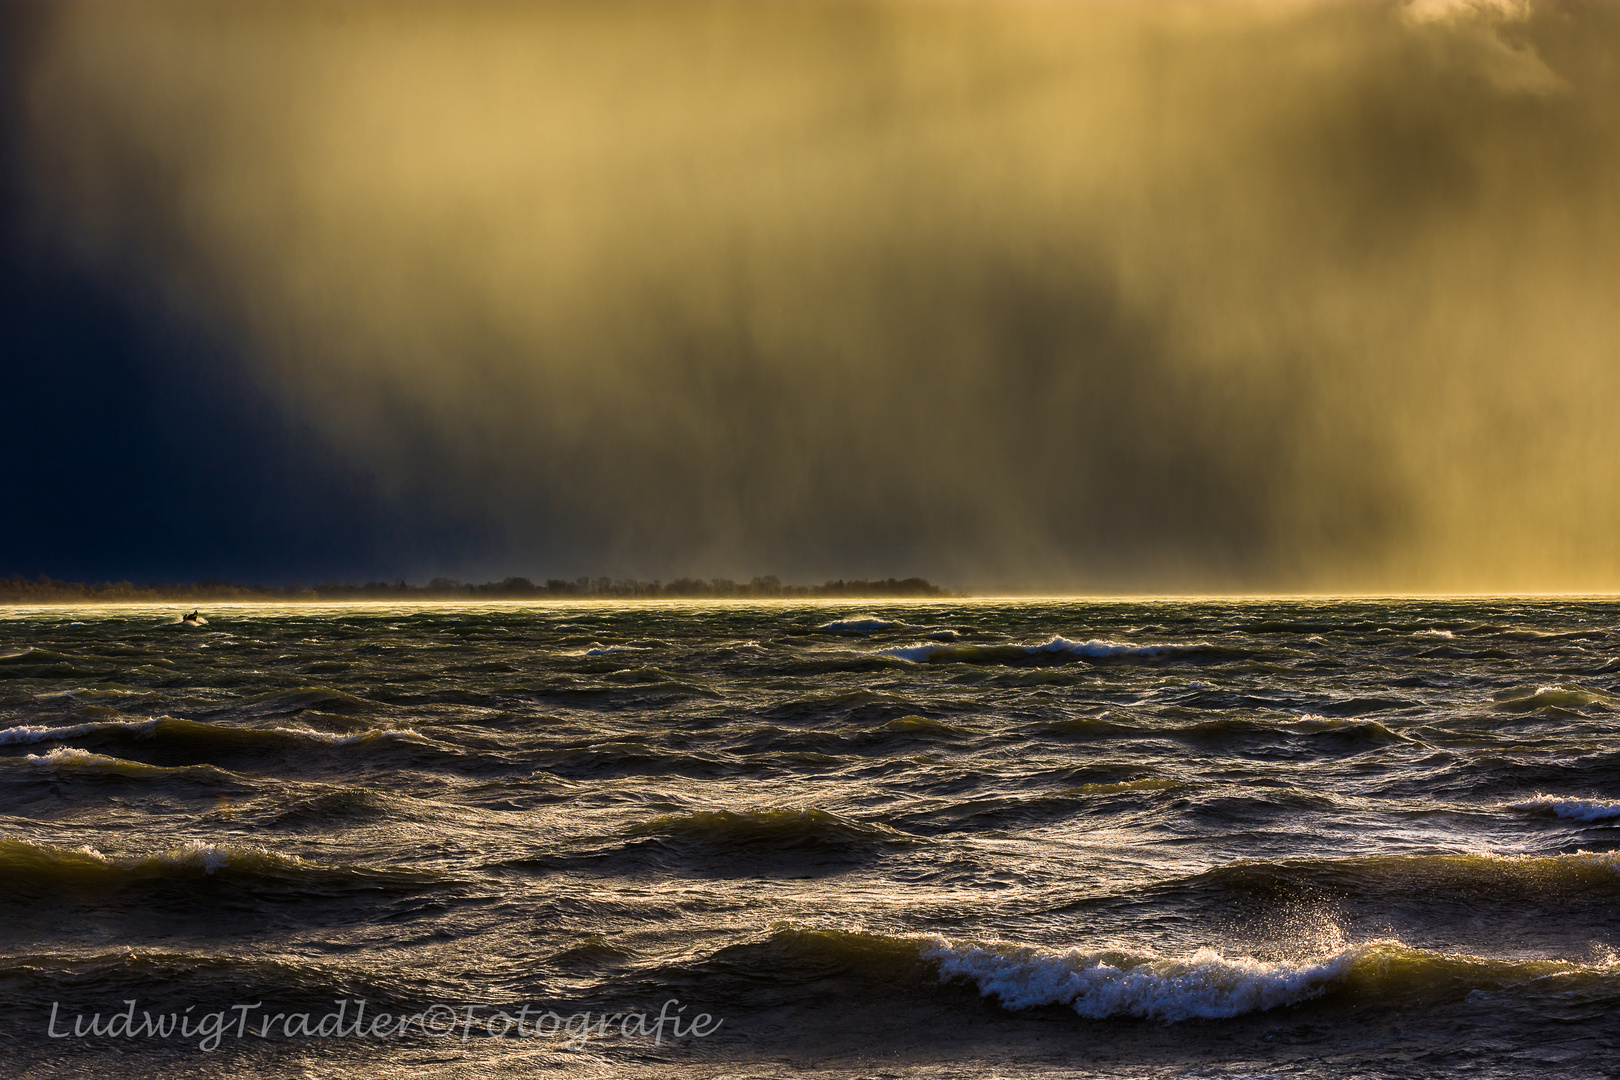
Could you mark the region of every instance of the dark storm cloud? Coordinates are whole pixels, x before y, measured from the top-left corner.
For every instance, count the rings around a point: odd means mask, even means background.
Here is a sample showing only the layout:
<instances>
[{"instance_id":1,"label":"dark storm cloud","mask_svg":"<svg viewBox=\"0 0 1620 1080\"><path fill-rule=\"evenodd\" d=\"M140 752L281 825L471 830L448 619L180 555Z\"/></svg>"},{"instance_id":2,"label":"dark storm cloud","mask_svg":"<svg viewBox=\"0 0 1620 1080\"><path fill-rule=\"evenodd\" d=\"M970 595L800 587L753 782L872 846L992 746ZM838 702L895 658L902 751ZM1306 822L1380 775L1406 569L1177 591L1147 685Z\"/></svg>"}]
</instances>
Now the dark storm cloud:
<instances>
[{"instance_id":1,"label":"dark storm cloud","mask_svg":"<svg viewBox=\"0 0 1620 1080\"><path fill-rule=\"evenodd\" d=\"M48 9L22 64L22 177L36 247L211 343L239 386L365 497L311 496L350 507L332 537L418 573L927 574L982 588L1603 588L1618 583L1615 393L1617 22L1611 6L1478 4L733 3L567 5L85 5ZM202 363L198 348L141 362L158 376ZM237 439L244 459L281 436Z\"/></svg>"}]
</instances>

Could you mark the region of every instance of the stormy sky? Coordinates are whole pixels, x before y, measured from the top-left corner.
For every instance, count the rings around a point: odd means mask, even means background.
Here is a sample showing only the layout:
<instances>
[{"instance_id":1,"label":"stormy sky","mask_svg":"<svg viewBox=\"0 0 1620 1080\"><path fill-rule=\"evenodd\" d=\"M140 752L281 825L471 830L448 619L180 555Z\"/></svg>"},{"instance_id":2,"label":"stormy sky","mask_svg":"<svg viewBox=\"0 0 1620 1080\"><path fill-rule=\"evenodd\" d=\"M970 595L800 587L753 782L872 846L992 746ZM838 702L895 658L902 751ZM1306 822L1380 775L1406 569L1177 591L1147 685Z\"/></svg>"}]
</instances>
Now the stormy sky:
<instances>
[{"instance_id":1,"label":"stormy sky","mask_svg":"<svg viewBox=\"0 0 1620 1080\"><path fill-rule=\"evenodd\" d=\"M1620 6L1601 3L1007 0L593 0L589 3L186 3L13 5L5 21L3 427L10 520L0 532L0 572L144 580L718 575L794 579L918 574L977 591L1610 590L1620 579Z\"/></svg>"}]
</instances>

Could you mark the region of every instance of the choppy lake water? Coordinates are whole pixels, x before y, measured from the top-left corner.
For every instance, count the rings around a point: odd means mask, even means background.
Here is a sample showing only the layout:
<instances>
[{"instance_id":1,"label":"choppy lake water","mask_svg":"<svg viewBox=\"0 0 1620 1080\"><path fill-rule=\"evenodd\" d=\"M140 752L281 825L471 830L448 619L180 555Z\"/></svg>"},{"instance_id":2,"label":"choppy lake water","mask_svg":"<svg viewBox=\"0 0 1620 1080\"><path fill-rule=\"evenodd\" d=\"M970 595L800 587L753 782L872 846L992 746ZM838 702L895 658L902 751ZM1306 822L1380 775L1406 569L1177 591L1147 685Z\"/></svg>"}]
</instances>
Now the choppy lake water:
<instances>
[{"instance_id":1,"label":"choppy lake water","mask_svg":"<svg viewBox=\"0 0 1620 1080\"><path fill-rule=\"evenodd\" d=\"M197 628L156 607L13 609L0 619L0 1058L8 1075L263 1076L1566 1076L1620 1076L1620 607L1601 601L968 601L863 604L217 605Z\"/></svg>"}]
</instances>

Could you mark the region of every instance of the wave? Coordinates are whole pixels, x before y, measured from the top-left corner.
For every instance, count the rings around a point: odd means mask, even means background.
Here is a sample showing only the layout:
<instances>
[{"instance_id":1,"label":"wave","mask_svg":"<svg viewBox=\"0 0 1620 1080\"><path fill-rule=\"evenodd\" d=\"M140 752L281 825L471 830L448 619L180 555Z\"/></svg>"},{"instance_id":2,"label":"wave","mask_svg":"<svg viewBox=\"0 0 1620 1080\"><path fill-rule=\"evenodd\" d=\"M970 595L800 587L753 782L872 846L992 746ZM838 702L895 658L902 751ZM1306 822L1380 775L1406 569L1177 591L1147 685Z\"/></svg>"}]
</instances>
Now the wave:
<instances>
[{"instance_id":1,"label":"wave","mask_svg":"<svg viewBox=\"0 0 1620 1080\"><path fill-rule=\"evenodd\" d=\"M273 828L288 828L313 827L317 829L329 829L339 823L357 820L379 820L393 816L409 818L421 816L413 812L419 808L406 804L403 797L364 787L346 787L333 790L322 791L285 800L275 813L264 819L262 825Z\"/></svg>"},{"instance_id":2,"label":"wave","mask_svg":"<svg viewBox=\"0 0 1620 1080\"><path fill-rule=\"evenodd\" d=\"M1066 820L1084 816L1106 821L1107 827L1129 829L1145 822L1161 820L1162 808L1150 808L1166 791L1183 791L1183 785L1173 780L1143 778L1117 781L1098 780L1034 794L984 794L957 800L937 800L913 809L891 811L890 820L898 826L931 837L1044 828Z\"/></svg>"},{"instance_id":3,"label":"wave","mask_svg":"<svg viewBox=\"0 0 1620 1080\"><path fill-rule=\"evenodd\" d=\"M1310 894L1319 898L1372 896L1404 902L1426 899L1448 903L1471 899L1568 898L1581 893L1603 895L1620 894L1620 852L1582 851L1555 855L1502 855L1491 853L1356 856L1344 858L1299 858L1268 861L1236 861L1189 877L1172 879L1153 888L1162 893L1212 891L1229 900L1232 896L1287 898Z\"/></svg>"},{"instance_id":4,"label":"wave","mask_svg":"<svg viewBox=\"0 0 1620 1080\"><path fill-rule=\"evenodd\" d=\"M603 646L597 645L583 651L580 655L587 657L599 657L630 653L634 653L650 651L649 647L645 646L625 645L615 645Z\"/></svg>"},{"instance_id":5,"label":"wave","mask_svg":"<svg viewBox=\"0 0 1620 1080\"><path fill-rule=\"evenodd\" d=\"M319 745L352 746L387 740L421 740L422 736L410 729L369 729L357 732L335 733L309 728L274 727L264 728L224 725L170 717L141 721L112 721L53 727L17 726L0 730L0 745L32 745L93 737L136 739L171 748L253 748Z\"/></svg>"},{"instance_id":6,"label":"wave","mask_svg":"<svg viewBox=\"0 0 1620 1080\"><path fill-rule=\"evenodd\" d=\"M261 715L294 714L311 710L337 714L376 712L388 709L385 703L332 687L316 685L267 692L248 699L234 707L245 713Z\"/></svg>"},{"instance_id":7,"label":"wave","mask_svg":"<svg viewBox=\"0 0 1620 1080\"><path fill-rule=\"evenodd\" d=\"M1498 624L1479 624L1459 629L1457 633L1472 636L1483 636L1518 642L1535 643L1554 641L1606 641L1612 639L1614 633L1604 630L1554 630L1544 631L1521 627L1506 626Z\"/></svg>"},{"instance_id":8,"label":"wave","mask_svg":"<svg viewBox=\"0 0 1620 1080\"><path fill-rule=\"evenodd\" d=\"M891 692L863 688L854 690L824 690L786 699L761 710L760 715L766 719L789 721L840 719L851 722L882 722L902 716L917 714L929 707L927 700L918 700Z\"/></svg>"},{"instance_id":9,"label":"wave","mask_svg":"<svg viewBox=\"0 0 1620 1080\"><path fill-rule=\"evenodd\" d=\"M613 943L605 934L594 932L586 934L584 938L547 958L550 964L566 967L576 967L591 971L607 966L618 966L633 958L630 951Z\"/></svg>"},{"instance_id":10,"label":"wave","mask_svg":"<svg viewBox=\"0 0 1620 1080\"><path fill-rule=\"evenodd\" d=\"M96 753L73 747L55 747L43 754L29 754L23 759L31 765L56 769L65 769L88 773L113 774L132 777L155 776L166 776L198 770L203 774L222 778L230 775L211 766L194 766L178 768L153 765Z\"/></svg>"},{"instance_id":11,"label":"wave","mask_svg":"<svg viewBox=\"0 0 1620 1080\"><path fill-rule=\"evenodd\" d=\"M724 1000L727 982L734 984L741 1003L757 1006L762 993L784 991L800 1001L794 983L825 984L825 980L851 976L870 987L893 988L896 984L924 992L937 991L939 981L920 951L936 939L850 929L810 927L787 922L775 922L762 934L724 946L706 956L668 964L659 970L660 980L675 988L699 978L707 995Z\"/></svg>"},{"instance_id":12,"label":"wave","mask_svg":"<svg viewBox=\"0 0 1620 1080\"><path fill-rule=\"evenodd\" d=\"M1302 736L1311 740L1312 749L1324 753L1357 753L1392 745L1429 745L1423 741L1370 719L1328 718L1308 714L1294 721L1276 720L1238 715L1164 726L1123 723L1107 714L1073 717L1037 724L1034 729L1046 735L1070 739L1172 739L1217 745L1268 742L1280 743Z\"/></svg>"},{"instance_id":13,"label":"wave","mask_svg":"<svg viewBox=\"0 0 1620 1080\"><path fill-rule=\"evenodd\" d=\"M907 714L872 726L850 726L802 728L766 724L750 727L737 733L740 739L730 747L732 752L747 755L752 765L776 769L783 767L783 761L773 760L773 755L796 754L818 755L825 764L848 764L854 755L913 753L918 742L957 742L978 736L979 732L943 720L912 714Z\"/></svg>"},{"instance_id":14,"label":"wave","mask_svg":"<svg viewBox=\"0 0 1620 1080\"><path fill-rule=\"evenodd\" d=\"M1091 783L1080 785L1069 790L1075 794L1086 795L1104 795L1175 790L1186 786L1184 782L1166 778L1144 778L1134 780L1106 783Z\"/></svg>"},{"instance_id":15,"label":"wave","mask_svg":"<svg viewBox=\"0 0 1620 1080\"><path fill-rule=\"evenodd\" d=\"M194 840L145 855L111 856L88 845L70 848L30 840L0 839L0 896L30 896L39 892L57 897L63 888L176 886L186 896L191 884L214 877L259 892L278 886L306 895L309 891L345 893L386 888L412 890L441 880L435 875L417 871L314 863L298 857L247 844L218 844Z\"/></svg>"},{"instance_id":16,"label":"wave","mask_svg":"<svg viewBox=\"0 0 1620 1080\"><path fill-rule=\"evenodd\" d=\"M810 876L842 871L871 859L929 842L924 838L881 824L862 821L819 809L771 808L739 811L715 810L665 814L624 828L592 848L575 847L572 852L522 856L489 864L493 867L547 872L558 870L641 874L654 865L690 877Z\"/></svg>"},{"instance_id":17,"label":"wave","mask_svg":"<svg viewBox=\"0 0 1620 1080\"><path fill-rule=\"evenodd\" d=\"M73 662L78 657L34 646L30 646L20 651L0 654L0 666L23 665L44 665Z\"/></svg>"},{"instance_id":18,"label":"wave","mask_svg":"<svg viewBox=\"0 0 1620 1080\"><path fill-rule=\"evenodd\" d=\"M1550 813L1558 817L1590 823L1620 818L1620 801L1607 801L1592 799L1575 799L1539 794L1530 799L1510 804L1511 809Z\"/></svg>"},{"instance_id":19,"label":"wave","mask_svg":"<svg viewBox=\"0 0 1620 1080\"><path fill-rule=\"evenodd\" d=\"M1379 746L1401 743L1412 743L1417 741L1374 720L1339 718L1330 718L1308 715L1291 726L1295 731L1323 739Z\"/></svg>"},{"instance_id":20,"label":"wave","mask_svg":"<svg viewBox=\"0 0 1620 1080\"><path fill-rule=\"evenodd\" d=\"M1045 723L1038 728L1044 734L1075 738L1103 738L1151 733L1149 729L1145 729L1126 723L1122 723L1110 718L1112 714L1104 713L1100 715L1071 717Z\"/></svg>"},{"instance_id":21,"label":"wave","mask_svg":"<svg viewBox=\"0 0 1620 1080\"><path fill-rule=\"evenodd\" d=\"M966 980L1010 1010L1064 1005L1088 1020L1135 1017L1170 1023L1194 1019L1220 1020L1297 1005L1330 995L1343 995L1356 1004L1402 1005L1462 999L1472 993L1518 988L1563 994L1582 982L1612 983L1620 969L1615 963L1587 964L1564 960L1507 960L1413 948L1390 938L1355 944L1313 959L1269 961L1226 955L1207 947L1177 957L1123 950L1065 951L1002 944L955 946L941 939L922 950L922 958L938 963L941 981Z\"/></svg>"},{"instance_id":22,"label":"wave","mask_svg":"<svg viewBox=\"0 0 1620 1080\"><path fill-rule=\"evenodd\" d=\"M1325 700L1314 706L1316 717L1338 719L1355 717L1374 712L1395 711L1412 708L1416 704L1413 700L1396 697L1358 696L1349 696L1340 698Z\"/></svg>"},{"instance_id":23,"label":"wave","mask_svg":"<svg viewBox=\"0 0 1620 1080\"><path fill-rule=\"evenodd\" d=\"M1273 619L1240 625L1238 629L1251 634L1283 634L1305 636L1345 630L1349 627L1339 623Z\"/></svg>"},{"instance_id":24,"label":"wave","mask_svg":"<svg viewBox=\"0 0 1620 1080\"><path fill-rule=\"evenodd\" d=\"M1172 1022L1190 1019L1222 1019L1299 1003L1318 996L1346 978L1360 950L1349 949L1322 960L1300 963L1260 961L1248 958L1228 958L1207 947L1180 958L1111 951L1097 953L1049 951L1033 947L954 947L942 941L922 951L923 958L939 963L941 980L964 979L974 982L983 996L997 998L1004 1008L1018 1010L1051 1005L1069 1006L1081 1017L1099 1020L1121 1015Z\"/></svg>"},{"instance_id":25,"label":"wave","mask_svg":"<svg viewBox=\"0 0 1620 1080\"><path fill-rule=\"evenodd\" d=\"M536 776L575 779L592 776L696 776L705 777L734 775L740 766L736 756L725 752L671 750L653 743L630 739L621 739L576 746L549 748L538 752L532 760Z\"/></svg>"},{"instance_id":26,"label":"wave","mask_svg":"<svg viewBox=\"0 0 1620 1080\"><path fill-rule=\"evenodd\" d=\"M1492 707L1498 710L1517 713L1545 710L1556 710L1574 712L1587 708L1612 709L1620 708L1620 700L1611 695L1577 686L1543 685L1528 693L1520 691L1496 701Z\"/></svg>"},{"instance_id":27,"label":"wave","mask_svg":"<svg viewBox=\"0 0 1620 1080\"><path fill-rule=\"evenodd\" d=\"M233 865L239 869L285 871L312 866L296 856L280 855L255 846L219 845L195 841L149 855L126 857L111 857L88 845L68 849L35 841L0 839L0 867L8 879L60 882L64 883L100 878L132 876L158 876L170 870L197 870L208 876Z\"/></svg>"},{"instance_id":28,"label":"wave","mask_svg":"<svg viewBox=\"0 0 1620 1080\"><path fill-rule=\"evenodd\" d=\"M29 647L19 652L0 654L0 679L79 678L105 677L113 673L109 670L98 670L84 665L102 662L97 658L88 658L37 647Z\"/></svg>"},{"instance_id":29,"label":"wave","mask_svg":"<svg viewBox=\"0 0 1620 1080\"><path fill-rule=\"evenodd\" d=\"M1410 1009L1461 1001L1473 995L1503 992L1563 999L1591 994L1606 1003L1620 987L1620 964L1611 956L1595 962L1560 959L1508 959L1413 947L1388 937L1332 946L1312 954L1268 960L1204 947L1173 953L1131 946L1058 948L1005 941L948 940L936 935L892 933L775 923L765 933L723 947L705 957L663 966L657 978L673 987L700 985L712 1000L731 996L755 1005L766 986L776 988L785 1002L802 1003L802 987L868 999L899 993L935 997L954 986L968 987L1010 1011L1062 1007L1087 1020L1144 1019L1167 1023L1228 1020L1278 1009L1316 1005L1329 1010Z\"/></svg>"},{"instance_id":30,"label":"wave","mask_svg":"<svg viewBox=\"0 0 1620 1080\"><path fill-rule=\"evenodd\" d=\"M889 733L908 735L953 737L973 734L967 729L941 720L913 714L900 717L883 724L879 730Z\"/></svg>"},{"instance_id":31,"label":"wave","mask_svg":"<svg viewBox=\"0 0 1620 1080\"><path fill-rule=\"evenodd\" d=\"M0 730L0 746L13 745L30 745L47 742L64 740L106 728L111 725L103 723L87 723L72 726L52 727L38 727L19 725Z\"/></svg>"},{"instance_id":32,"label":"wave","mask_svg":"<svg viewBox=\"0 0 1620 1080\"><path fill-rule=\"evenodd\" d=\"M904 624L873 617L853 619L834 620L817 627L817 632L848 634L867 634L890 629Z\"/></svg>"},{"instance_id":33,"label":"wave","mask_svg":"<svg viewBox=\"0 0 1620 1080\"><path fill-rule=\"evenodd\" d=\"M1051 640L1037 645L982 645L943 643L937 644L921 643L878 650L875 654L913 663L955 663L1041 666L1078 662L1107 663L1153 662L1180 659L1215 659L1238 656L1243 654L1204 642L1170 645L1133 645L1094 639L1082 643L1055 635Z\"/></svg>"},{"instance_id":34,"label":"wave","mask_svg":"<svg viewBox=\"0 0 1620 1080\"><path fill-rule=\"evenodd\" d=\"M666 815L630 828L626 834L632 837L651 837L729 849L781 851L820 851L835 852L915 845L921 839L882 824L861 821L816 808L773 808L742 811L722 810Z\"/></svg>"}]
</instances>

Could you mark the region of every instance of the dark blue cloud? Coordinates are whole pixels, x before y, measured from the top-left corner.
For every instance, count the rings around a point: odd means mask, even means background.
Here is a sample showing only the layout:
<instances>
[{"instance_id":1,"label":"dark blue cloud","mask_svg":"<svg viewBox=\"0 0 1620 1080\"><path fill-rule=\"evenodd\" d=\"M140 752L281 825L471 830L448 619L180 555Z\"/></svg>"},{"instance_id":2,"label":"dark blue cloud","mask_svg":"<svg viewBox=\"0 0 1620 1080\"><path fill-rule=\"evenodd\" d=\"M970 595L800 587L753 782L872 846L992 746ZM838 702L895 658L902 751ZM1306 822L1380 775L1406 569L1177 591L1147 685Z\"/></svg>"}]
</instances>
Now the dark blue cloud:
<instances>
[{"instance_id":1,"label":"dark blue cloud","mask_svg":"<svg viewBox=\"0 0 1620 1080\"><path fill-rule=\"evenodd\" d=\"M0 572L82 579L187 580L206 577L263 580L375 574L390 560L382 530L390 516L366 476L335 461L310 435L246 380L228 347L142 310L113 283L97 281L39 253L18 236L23 224L14 199L8 200L4 254L0 259L0 347L5 351L5 393L0 396L0 450L5 466L9 522L0 531Z\"/></svg>"}]
</instances>

